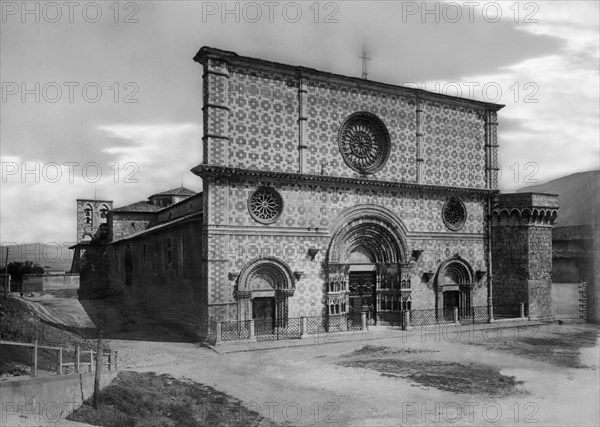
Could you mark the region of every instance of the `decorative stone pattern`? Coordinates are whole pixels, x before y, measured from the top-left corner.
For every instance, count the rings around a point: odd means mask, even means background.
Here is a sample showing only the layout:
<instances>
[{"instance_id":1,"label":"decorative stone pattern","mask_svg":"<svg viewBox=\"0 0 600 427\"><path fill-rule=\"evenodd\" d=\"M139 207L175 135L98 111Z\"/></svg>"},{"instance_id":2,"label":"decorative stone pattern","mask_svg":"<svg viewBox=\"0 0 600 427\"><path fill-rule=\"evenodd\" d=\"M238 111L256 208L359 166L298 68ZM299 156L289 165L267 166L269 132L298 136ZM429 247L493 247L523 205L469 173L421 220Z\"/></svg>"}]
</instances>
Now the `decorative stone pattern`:
<instances>
[{"instance_id":1,"label":"decorative stone pattern","mask_svg":"<svg viewBox=\"0 0 600 427\"><path fill-rule=\"evenodd\" d=\"M480 115L476 111L467 109L447 106L440 103L424 102L422 107L424 112L423 136L423 151L422 155L424 160L423 184L452 185L462 187L486 188L485 169L485 146L484 123Z\"/></svg>"},{"instance_id":2,"label":"decorative stone pattern","mask_svg":"<svg viewBox=\"0 0 600 427\"><path fill-rule=\"evenodd\" d=\"M346 117L361 111L370 113L378 117L388 130L390 142L389 159L380 169L374 167L372 177L381 180L407 182L417 182L417 159L423 164L421 182L425 184L478 188L489 188L486 178L485 115L481 106L462 106L427 100L420 100L422 149L418 155L416 91L402 94L387 90L373 90L334 80L327 82L314 78L311 73L291 75L274 67L260 69L232 61L226 67L216 60L209 60L205 69L214 71L205 78L205 89L214 92L204 102L227 103L221 108L206 106L204 111L213 114L205 129L205 162L240 168L288 172L298 172L348 177L357 177L362 174L349 166L340 153L337 137ZM496 146L495 131L490 131L490 141Z\"/></svg>"}]
</instances>

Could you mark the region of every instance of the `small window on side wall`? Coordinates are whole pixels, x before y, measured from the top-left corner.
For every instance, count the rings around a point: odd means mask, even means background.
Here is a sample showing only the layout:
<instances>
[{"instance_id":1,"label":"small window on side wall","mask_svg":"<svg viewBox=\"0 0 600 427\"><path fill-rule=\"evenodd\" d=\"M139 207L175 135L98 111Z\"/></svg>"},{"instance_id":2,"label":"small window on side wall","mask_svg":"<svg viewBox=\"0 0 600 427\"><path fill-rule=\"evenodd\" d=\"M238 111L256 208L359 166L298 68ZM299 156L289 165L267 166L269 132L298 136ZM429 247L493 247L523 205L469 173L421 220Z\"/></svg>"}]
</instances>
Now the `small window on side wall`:
<instances>
[{"instance_id":1,"label":"small window on side wall","mask_svg":"<svg viewBox=\"0 0 600 427\"><path fill-rule=\"evenodd\" d=\"M166 256L167 262L167 266L169 267L172 265L173 261L172 241L172 237L168 237L167 240Z\"/></svg>"}]
</instances>

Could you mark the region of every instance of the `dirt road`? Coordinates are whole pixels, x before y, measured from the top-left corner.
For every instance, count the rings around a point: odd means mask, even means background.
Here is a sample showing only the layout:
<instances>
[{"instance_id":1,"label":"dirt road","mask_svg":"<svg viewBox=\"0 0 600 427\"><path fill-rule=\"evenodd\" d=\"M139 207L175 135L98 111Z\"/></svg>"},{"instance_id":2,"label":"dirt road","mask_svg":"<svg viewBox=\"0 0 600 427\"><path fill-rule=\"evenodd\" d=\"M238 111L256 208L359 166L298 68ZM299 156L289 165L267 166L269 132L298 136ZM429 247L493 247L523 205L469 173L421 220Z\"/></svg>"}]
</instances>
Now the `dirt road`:
<instances>
[{"instance_id":1,"label":"dirt road","mask_svg":"<svg viewBox=\"0 0 600 427\"><path fill-rule=\"evenodd\" d=\"M528 425L598 425L599 378L598 363L598 327L589 325L551 325L524 332L505 331L486 334L477 332L459 337L443 331L422 333L417 331L395 338L226 354L221 354L189 344L122 341L112 342L111 347L120 353L121 367L168 374L210 385L244 401L247 407L259 411L267 419L284 424L303 425Z\"/></svg>"}]
</instances>

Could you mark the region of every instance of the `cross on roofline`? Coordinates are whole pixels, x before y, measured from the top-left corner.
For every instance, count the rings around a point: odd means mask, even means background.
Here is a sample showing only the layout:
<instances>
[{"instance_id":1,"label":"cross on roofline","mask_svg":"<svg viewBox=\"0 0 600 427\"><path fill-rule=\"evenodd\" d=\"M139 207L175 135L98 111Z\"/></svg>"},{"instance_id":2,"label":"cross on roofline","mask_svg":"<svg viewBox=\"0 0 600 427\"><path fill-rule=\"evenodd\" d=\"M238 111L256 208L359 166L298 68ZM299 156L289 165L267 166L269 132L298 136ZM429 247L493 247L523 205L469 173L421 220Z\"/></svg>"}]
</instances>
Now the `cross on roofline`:
<instances>
[{"instance_id":1,"label":"cross on roofline","mask_svg":"<svg viewBox=\"0 0 600 427\"><path fill-rule=\"evenodd\" d=\"M364 44L362 48L362 52L361 56L359 56L363 61L362 73L362 77L363 79L367 79L367 61L372 59L367 56L366 48L365 50Z\"/></svg>"}]
</instances>

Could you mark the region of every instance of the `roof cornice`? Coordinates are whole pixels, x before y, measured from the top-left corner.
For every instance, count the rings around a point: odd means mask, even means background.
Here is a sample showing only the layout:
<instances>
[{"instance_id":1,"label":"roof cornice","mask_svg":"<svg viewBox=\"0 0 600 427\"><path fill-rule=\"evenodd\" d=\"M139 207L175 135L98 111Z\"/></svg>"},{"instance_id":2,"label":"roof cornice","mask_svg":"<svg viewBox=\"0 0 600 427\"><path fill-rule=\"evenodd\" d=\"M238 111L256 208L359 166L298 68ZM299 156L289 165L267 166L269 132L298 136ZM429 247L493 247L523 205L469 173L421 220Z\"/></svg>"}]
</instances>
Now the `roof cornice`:
<instances>
[{"instance_id":1,"label":"roof cornice","mask_svg":"<svg viewBox=\"0 0 600 427\"><path fill-rule=\"evenodd\" d=\"M342 177L326 175L314 175L308 174L255 170L236 168L214 165L201 164L190 170L195 174L203 178L225 178L236 181L250 180L254 181L269 180L296 184L300 183L307 184L331 186L339 186L366 187L371 188L422 191L445 194L452 193L456 194L479 195L493 196L500 192L497 190L446 186L428 185L414 183L387 181L383 181L366 178L360 178Z\"/></svg>"},{"instance_id":2,"label":"roof cornice","mask_svg":"<svg viewBox=\"0 0 600 427\"><path fill-rule=\"evenodd\" d=\"M205 46L201 48L195 56L194 61L205 65L209 59L220 60L232 65L245 66L260 70L274 72L294 77L299 75L317 80L340 83L353 88L376 90L409 98L438 102L483 110L499 111L505 105L473 100L432 92L421 89L395 85L327 72L301 66L295 66L251 57L241 56L233 52Z\"/></svg>"}]
</instances>

